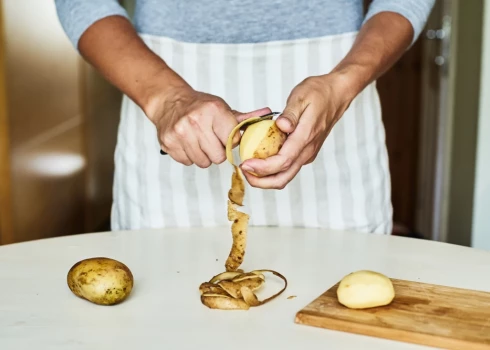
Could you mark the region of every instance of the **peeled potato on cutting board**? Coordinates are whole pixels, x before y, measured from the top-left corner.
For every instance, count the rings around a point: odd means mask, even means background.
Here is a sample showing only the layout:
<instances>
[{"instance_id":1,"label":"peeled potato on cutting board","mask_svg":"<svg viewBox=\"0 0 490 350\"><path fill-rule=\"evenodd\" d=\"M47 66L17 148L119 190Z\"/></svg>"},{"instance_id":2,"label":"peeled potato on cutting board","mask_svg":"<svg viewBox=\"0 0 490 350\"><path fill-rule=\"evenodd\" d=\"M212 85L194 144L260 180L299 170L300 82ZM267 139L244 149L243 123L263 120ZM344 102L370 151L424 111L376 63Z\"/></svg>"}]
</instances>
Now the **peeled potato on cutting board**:
<instances>
[{"instance_id":1,"label":"peeled potato on cutting board","mask_svg":"<svg viewBox=\"0 0 490 350\"><path fill-rule=\"evenodd\" d=\"M365 270L361 270L349 274L342 279L337 290L337 296L340 303L347 307L355 309L361 309L387 305L393 300L395 293L393 285L390 279L382 274L377 272Z\"/></svg>"},{"instance_id":2,"label":"peeled potato on cutting board","mask_svg":"<svg viewBox=\"0 0 490 350\"><path fill-rule=\"evenodd\" d=\"M490 350L490 292L458 288L390 278L395 291L395 296L389 304L382 306L356 309L347 307L341 304L338 299L338 289L342 282L335 284L308 304L296 314L295 322L299 324L387 339L430 346L440 349L461 349Z\"/></svg>"}]
</instances>

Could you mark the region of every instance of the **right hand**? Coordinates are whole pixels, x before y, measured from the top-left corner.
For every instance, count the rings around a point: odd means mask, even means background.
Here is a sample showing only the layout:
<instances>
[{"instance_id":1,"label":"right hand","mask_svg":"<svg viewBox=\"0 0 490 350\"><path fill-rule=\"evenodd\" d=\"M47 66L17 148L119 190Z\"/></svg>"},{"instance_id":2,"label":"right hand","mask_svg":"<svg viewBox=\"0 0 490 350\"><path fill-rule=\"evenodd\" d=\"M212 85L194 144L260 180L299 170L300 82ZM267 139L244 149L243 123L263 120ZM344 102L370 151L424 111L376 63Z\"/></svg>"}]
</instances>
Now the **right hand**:
<instances>
[{"instance_id":1,"label":"right hand","mask_svg":"<svg viewBox=\"0 0 490 350\"><path fill-rule=\"evenodd\" d=\"M245 114L234 111L224 100L219 97L209 94L196 91L186 86L173 89L172 93L162 99L157 105L154 112L149 117L156 126L161 149L178 162L188 166L194 164L202 168L206 168L213 164L220 164L226 160L225 147L229 134L238 123L237 119L241 120L251 117L270 113L270 109L266 108ZM236 133L233 144L237 144L240 138L240 133Z\"/></svg>"}]
</instances>

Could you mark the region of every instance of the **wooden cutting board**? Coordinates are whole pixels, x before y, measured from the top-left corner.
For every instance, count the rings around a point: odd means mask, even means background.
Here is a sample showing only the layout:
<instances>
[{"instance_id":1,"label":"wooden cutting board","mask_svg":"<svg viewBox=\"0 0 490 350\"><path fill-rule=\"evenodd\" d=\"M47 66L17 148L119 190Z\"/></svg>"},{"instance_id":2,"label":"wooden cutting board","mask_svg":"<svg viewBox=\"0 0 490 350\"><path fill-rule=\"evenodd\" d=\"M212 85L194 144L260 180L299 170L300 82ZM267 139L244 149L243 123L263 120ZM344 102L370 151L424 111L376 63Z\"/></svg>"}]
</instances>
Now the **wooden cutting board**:
<instances>
[{"instance_id":1,"label":"wooden cutting board","mask_svg":"<svg viewBox=\"0 0 490 350\"><path fill-rule=\"evenodd\" d=\"M395 279L391 279L395 289L395 297L391 304L386 306L361 310L349 309L339 303L336 295L338 283L297 313L295 322L301 324L389 339L448 349L468 350L477 349L483 349L490 350L490 293L454 288Z\"/></svg>"}]
</instances>

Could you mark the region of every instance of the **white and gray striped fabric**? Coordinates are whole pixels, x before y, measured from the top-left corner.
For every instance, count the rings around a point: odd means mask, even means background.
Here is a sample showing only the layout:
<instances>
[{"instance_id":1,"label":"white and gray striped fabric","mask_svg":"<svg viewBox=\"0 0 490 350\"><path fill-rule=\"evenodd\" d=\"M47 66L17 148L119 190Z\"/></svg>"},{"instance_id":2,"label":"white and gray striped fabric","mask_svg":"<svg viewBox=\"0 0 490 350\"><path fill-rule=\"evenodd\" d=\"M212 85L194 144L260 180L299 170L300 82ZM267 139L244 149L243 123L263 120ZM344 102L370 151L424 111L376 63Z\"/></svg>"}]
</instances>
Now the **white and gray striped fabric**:
<instances>
[{"instance_id":1,"label":"white and gray striped fabric","mask_svg":"<svg viewBox=\"0 0 490 350\"><path fill-rule=\"evenodd\" d=\"M314 162L303 167L295 178L282 191L255 189L246 184L245 211L251 215L250 226L279 226L320 228L384 234L392 233L392 211L388 162L379 98L373 82L353 102L327 139ZM187 167L159 154L159 145L154 125L148 120L140 108L125 96L123 102L115 159L114 199L112 211L112 230L176 227L202 227L227 226L227 192L231 183L232 166L227 162L204 169L193 166ZM328 73L346 54L354 42L357 32L317 38L252 44L197 44L180 42L167 38L142 34L143 40L195 89L220 96L234 109L244 112L268 106L274 111L283 111L288 96L294 86L309 76Z\"/></svg>"}]
</instances>

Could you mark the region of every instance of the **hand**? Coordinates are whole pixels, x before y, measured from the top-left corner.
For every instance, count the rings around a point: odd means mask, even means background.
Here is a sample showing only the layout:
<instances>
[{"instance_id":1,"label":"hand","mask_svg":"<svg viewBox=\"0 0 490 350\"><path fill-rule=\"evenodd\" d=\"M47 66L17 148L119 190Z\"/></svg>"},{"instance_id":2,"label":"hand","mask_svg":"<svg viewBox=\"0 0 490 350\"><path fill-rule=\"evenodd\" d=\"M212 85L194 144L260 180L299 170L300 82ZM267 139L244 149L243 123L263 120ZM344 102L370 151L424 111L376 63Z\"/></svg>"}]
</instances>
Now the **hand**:
<instances>
[{"instance_id":1,"label":"hand","mask_svg":"<svg viewBox=\"0 0 490 350\"><path fill-rule=\"evenodd\" d=\"M288 99L286 108L276 121L278 128L289 135L279 153L266 159L249 159L240 166L250 186L266 189L283 189L296 175L303 165L313 162L325 140L334 126L341 117L350 104L355 95L343 75L333 73L325 76L309 77L294 88ZM259 175L254 177L249 171Z\"/></svg>"},{"instance_id":2,"label":"hand","mask_svg":"<svg viewBox=\"0 0 490 350\"><path fill-rule=\"evenodd\" d=\"M267 108L244 114L232 110L224 100L213 95L196 91L186 85L181 87L174 88L170 94L162 99L153 113L149 117L157 127L158 135L162 150L178 162L188 166L194 164L202 168L208 168L212 163L219 164L226 160L225 148L229 133L237 124L237 118L243 118L256 116L271 112ZM234 143L237 144L240 138L240 132L235 135Z\"/></svg>"}]
</instances>

